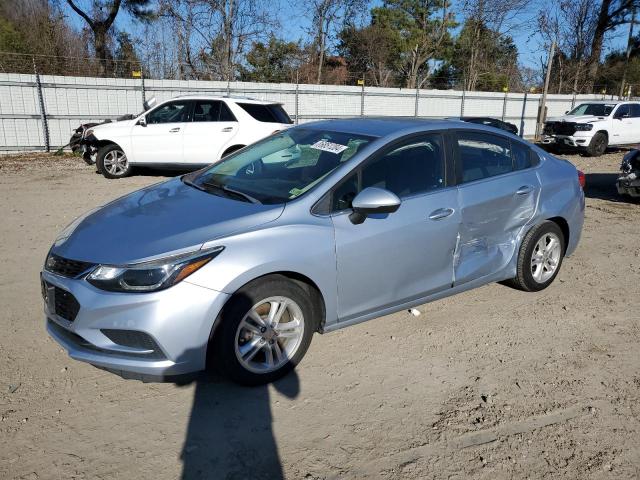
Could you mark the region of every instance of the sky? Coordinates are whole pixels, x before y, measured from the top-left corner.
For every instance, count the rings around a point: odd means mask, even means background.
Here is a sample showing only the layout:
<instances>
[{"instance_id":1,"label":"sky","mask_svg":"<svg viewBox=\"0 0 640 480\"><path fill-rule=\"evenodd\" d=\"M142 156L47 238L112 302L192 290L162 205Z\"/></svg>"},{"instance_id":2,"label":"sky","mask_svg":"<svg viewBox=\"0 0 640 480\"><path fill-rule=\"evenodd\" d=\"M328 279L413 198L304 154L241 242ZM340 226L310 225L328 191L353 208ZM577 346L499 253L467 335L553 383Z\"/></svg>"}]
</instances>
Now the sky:
<instances>
[{"instance_id":1,"label":"sky","mask_svg":"<svg viewBox=\"0 0 640 480\"><path fill-rule=\"evenodd\" d=\"M558 1L548 0L530 0L524 10L520 12L508 23L507 31L513 38L519 52L519 61L523 66L538 70L547 57L548 53L544 48L542 38L536 32L536 19L539 11L551 8ZM282 28L275 32L277 36L292 41L304 39L308 36L310 22L301 8L300 2L293 0L272 0L271 5L278 11ZM606 39L604 53L625 48L628 34L628 25L624 25L609 34ZM141 26L127 15L121 12L116 21L116 28L127 31L135 38L141 31ZM84 21L70 9L65 0L60 0L61 5L71 24L80 29L85 26ZM77 4L85 9L91 0L76 0ZM462 23L465 19L457 12L455 21ZM370 5L374 6L382 4L382 0L373 0ZM453 0L454 11L458 12L455 4L461 0ZM363 11L363 19L368 19L368 13ZM635 26L636 33L640 31L640 27Z\"/></svg>"}]
</instances>

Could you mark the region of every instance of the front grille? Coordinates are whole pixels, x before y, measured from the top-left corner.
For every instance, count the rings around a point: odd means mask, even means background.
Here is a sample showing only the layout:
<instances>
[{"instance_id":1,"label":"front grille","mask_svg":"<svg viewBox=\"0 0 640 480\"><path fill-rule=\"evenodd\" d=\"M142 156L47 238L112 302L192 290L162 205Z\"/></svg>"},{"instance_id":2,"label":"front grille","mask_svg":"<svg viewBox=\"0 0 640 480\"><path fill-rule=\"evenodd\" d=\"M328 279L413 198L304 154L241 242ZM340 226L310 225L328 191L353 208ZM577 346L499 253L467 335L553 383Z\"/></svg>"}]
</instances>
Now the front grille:
<instances>
[{"instance_id":1,"label":"front grille","mask_svg":"<svg viewBox=\"0 0 640 480\"><path fill-rule=\"evenodd\" d=\"M146 354L155 358L163 358L163 355L159 347L152 337L144 332L132 330L108 329L101 329L101 332L114 343L119 345L142 350L150 350L154 352Z\"/></svg>"},{"instance_id":2,"label":"front grille","mask_svg":"<svg viewBox=\"0 0 640 480\"><path fill-rule=\"evenodd\" d=\"M56 286L53 287L54 295L55 314L71 322L75 320L80 308L80 305L76 299L71 293Z\"/></svg>"},{"instance_id":3,"label":"front grille","mask_svg":"<svg viewBox=\"0 0 640 480\"><path fill-rule=\"evenodd\" d=\"M54 254L50 254L45 264L45 269L50 272L59 275L70 278L74 278L93 267L95 264L87 262L68 259L62 257Z\"/></svg>"},{"instance_id":4,"label":"front grille","mask_svg":"<svg viewBox=\"0 0 640 480\"><path fill-rule=\"evenodd\" d=\"M547 135L555 135L553 134L569 136L573 135L576 131L576 124L573 122L547 122L544 128L543 133Z\"/></svg>"}]
</instances>

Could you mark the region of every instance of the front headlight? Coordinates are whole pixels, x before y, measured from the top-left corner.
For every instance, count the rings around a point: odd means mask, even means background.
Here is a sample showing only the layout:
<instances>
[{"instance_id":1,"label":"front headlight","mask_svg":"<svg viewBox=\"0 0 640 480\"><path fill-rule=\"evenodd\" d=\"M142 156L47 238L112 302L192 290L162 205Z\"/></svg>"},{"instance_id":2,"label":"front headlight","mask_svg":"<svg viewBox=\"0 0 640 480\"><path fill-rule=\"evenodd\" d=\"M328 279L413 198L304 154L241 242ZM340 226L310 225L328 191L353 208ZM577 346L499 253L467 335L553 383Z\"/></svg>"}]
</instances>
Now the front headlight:
<instances>
[{"instance_id":1,"label":"front headlight","mask_svg":"<svg viewBox=\"0 0 640 480\"><path fill-rule=\"evenodd\" d=\"M94 133L94 129L92 128L86 129L83 135L83 138L85 138Z\"/></svg>"},{"instance_id":2,"label":"front headlight","mask_svg":"<svg viewBox=\"0 0 640 480\"><path fill-rule=\"evenodd\" d=\"M593 124L582 124L578 123L574 125L577 131L591 131L593 128Z\"/></svg>"},{"instance_id":3,"label":"front headlight","mask_svg":"<svg viewBox=\"0 0 640 480\"><path fill-rule=\"evenodd\" d=\"M88 282L100 289L115 292L149 292L161 290L171 287L201 268L221 253L224 247L216 247L211 249L198 251L147 262L123 266L99 265L86 278Z\"/></svg>"}]
</instances>

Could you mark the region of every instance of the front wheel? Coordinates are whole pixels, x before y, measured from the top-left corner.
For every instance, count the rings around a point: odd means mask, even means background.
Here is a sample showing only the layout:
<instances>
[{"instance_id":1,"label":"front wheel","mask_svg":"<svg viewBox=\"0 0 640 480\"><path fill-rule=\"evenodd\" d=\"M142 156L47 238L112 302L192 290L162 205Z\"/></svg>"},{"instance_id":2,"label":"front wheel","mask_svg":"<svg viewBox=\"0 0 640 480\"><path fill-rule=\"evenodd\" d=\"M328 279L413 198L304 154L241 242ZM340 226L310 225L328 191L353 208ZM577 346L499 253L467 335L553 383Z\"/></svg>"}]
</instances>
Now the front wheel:
<instances>
[{"instance_id":1,"label":"front wheel","mask_svg":"<svg viewBox=\"0 0 640 480\"><path fill-rule=\"evenodd\" d=\"M268 276L257 280L245 286L231 298L217 319L218 327L210 346L213 351L212 359L225 376L238 383L246 385L259 385L275 381L288 373L301 361L309 346L318 321L318 313L314 311L313 303L307 291L297 283L281 276Z\"/></svg>"},{"instance_id":2,"label":"front wheel","mask_svg":"<svg viewBox=\"0 0 640 480\"><path fill-rule=\"evenodd\" d=\"M110 144L100 148L97 153L97 157L96 161L97 169L106 179L116 179L125 177L131 173L131 166L123 150L117 144Z\"/></svg>"},{"instance_id":3,"label":"front wheel","mask_svg":"<svg viewBox=\"0 0 640 480\"><path fill-rule=\"evenodd\" d=\"M562 231L555 222L547 221L530 230L524 238L519 252L516 277L506 283L523 291L541 291L551 284L559 272L565 252L565 239Z\"/></svg>"},{"instance_id":4,"label":"front wheel","mask_svg":"<svg viewBox=\"0 0 640 480\"><path fill-rule=\"evenodd\" d=\"M593 157L602 156L600 155L604 154L608 145L608 139L606 134L602 132L597 132L593 137L589 145L586 150L587 155Z\"/></svg>"}]
</instances>

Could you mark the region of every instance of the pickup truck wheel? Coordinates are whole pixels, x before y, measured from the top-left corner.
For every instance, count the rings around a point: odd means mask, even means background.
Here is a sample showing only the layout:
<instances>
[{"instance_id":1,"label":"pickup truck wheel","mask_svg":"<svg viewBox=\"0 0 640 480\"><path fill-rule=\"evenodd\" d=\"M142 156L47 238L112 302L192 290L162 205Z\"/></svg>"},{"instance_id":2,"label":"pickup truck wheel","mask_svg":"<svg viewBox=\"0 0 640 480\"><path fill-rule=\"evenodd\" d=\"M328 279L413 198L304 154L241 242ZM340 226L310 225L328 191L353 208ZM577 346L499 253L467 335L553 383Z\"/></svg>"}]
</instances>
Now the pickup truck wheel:
<instances>
[{"instance_id":1,"label":"pickup truck wheel","mask_svg":"<svg viewBox=\"0 0 640 480\"><path fill-rule=\"evenodd\" d=\"M593 157L602 156L600 155L604 154L608 145L608 139L606 134L602 132L597 132L593 137L589 145L586 150L587 155Z\"/></svg>"},{"instance_id":2,"label":"pickup truck wheel","mask_svg":"<svg viewBox=\"0 0 640 480\"><path fill-rule=\"evenodd\" d=\"M131 166L123 150L117 144L110 144L102 147L98 150L96 163L97 169L106 179L116 179L125 177L131 173Z\"/></svg>"},{"instance_id":3,"label":"pickup truck wheel","mask_svg":"<svg viewBox=\"0 0 640 480\"><path fill-rule=\"evenodd\" d=\"M317 326L318 315L309 294L297 283L278 274L258 279L241 288L227 303L216 321L218 325L210 345L210 359L215 367L230 379L240 384L253 386L272 382L282 377L292 370L302 359L308 349Z\"/></svg>"}]
</instances>

